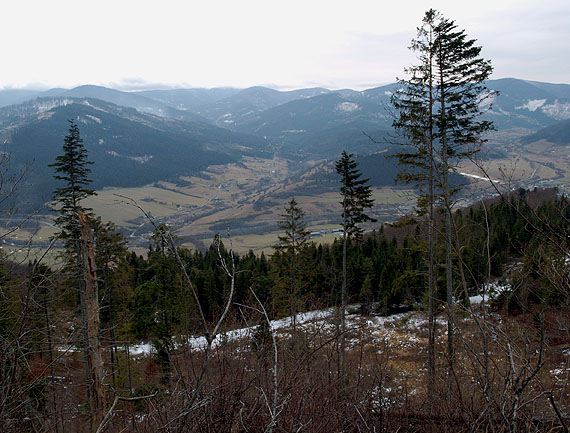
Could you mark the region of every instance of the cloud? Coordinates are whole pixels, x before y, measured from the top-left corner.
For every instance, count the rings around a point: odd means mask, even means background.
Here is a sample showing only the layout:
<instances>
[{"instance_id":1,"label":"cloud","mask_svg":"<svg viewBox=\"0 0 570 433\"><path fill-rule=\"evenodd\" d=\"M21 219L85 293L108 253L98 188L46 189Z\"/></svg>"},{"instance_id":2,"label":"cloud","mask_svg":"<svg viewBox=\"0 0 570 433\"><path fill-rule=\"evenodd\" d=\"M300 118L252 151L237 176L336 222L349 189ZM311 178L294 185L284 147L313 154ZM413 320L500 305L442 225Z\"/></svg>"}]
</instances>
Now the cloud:
<instances>
[{"instance_id":1,"label":"cloud","mask_svg":"<svg viewBox=\"0 0 570 433\"><path fill-rule=\"evenodd\" d=\"M570 56L566 55L570 52L570 2L546 1L538 5L521 3L518 8L494 14L490 13L483 19L474 21L473 26L479 34L475 36L483 47L483 55L491 59L495 69L494 77L513 77L554 82L569 82L568 71L570 67Z\"/></svg>"},{"instance_id":2,"label":"cloud","mask_svg":"<svg viewBox=\"0 0 570 433\"><path fill-rule=\"evenodd\" d=\"M116 81L114 81L104 84L108 87L120 90L129 91L147 90L151 89L156 90L165 90L181 88L189 88L194 86L188 83L175 83L155 82L149 81L141 77L123 77Z\"/></svg>"},{"instance_id":3,"label":"cloud","mask_svg":"<svg viewBox=\"0 0 570 433\"><path fill-rule=\"evenodd\" d=\"M361 83L383 83L392 81L415 60L407 48L427 8L423 0L385 3L374 0L355 0L351 2L332 0L291 0L285 3L262 0L181 2L176 0L165 0L159 5L148 0L101 0L96 4L59 0L55 4L38 0L26 2L8 2L3 14L23 19L6 20L0 28L0 39L4 41L0 86L22 87L32 83L45 87L69 87L80 84L101 84L129 90L157 87L197 86L202 87L229 86L244 87L265 83L288 87L309 84L336 88L357 86ZM547 81L568 82L570 43L570 3L566 0L509 0L479 0L476 6L466 8L464 3L450 0L434 0L432 6L453 20L483 46L483 55L493 61L496 77L509 76Z\"/></svg>"}]
</instances>

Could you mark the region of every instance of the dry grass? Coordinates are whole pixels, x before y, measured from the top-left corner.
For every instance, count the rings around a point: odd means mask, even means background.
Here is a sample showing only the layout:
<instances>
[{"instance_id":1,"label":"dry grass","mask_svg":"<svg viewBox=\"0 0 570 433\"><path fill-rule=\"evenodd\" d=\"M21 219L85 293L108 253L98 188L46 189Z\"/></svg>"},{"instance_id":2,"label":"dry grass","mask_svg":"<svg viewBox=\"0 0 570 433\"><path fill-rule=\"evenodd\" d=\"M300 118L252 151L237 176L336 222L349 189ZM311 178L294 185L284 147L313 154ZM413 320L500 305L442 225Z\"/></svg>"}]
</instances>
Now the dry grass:
<instances>
[{"instance_id":1,"label":"dry grass","mask_svg":"<svg viewBox=\"0 0 570 433\"><path fill-rule=\"evenodd\" d=\"M458 322L462 337L459 341L451 391L448 382L444 324L440 319L437 344L437 375L433 388L428 393L426 373L426 318L423 312L409 312L385 318L351 315L348 320L346 374L339 375L338 343L334 319L309 321L299 326L297 335L292 338L287 327L277 331L278 351L277 375L278 379L276 431L345 432L480 432L489 431L491 419L495 432L518 431L560 431L544 391L552 392L562 411L569 410L569 360L558 337L550 332L545 349L544 366L520 396L521 406L514 424L508 424L498 413L503 404L508 408L514 400L515 375L509 382L509 364L505 343L511 346L517 376L523 379L531 372L537 360L536 348L540 341L539 334L531 316L508 317L496 312L486 320L487 330L495 329L490 340L490 390L496 402L487 416L484 389L480 380L480 365L473 359L483 351L480 330L468 314L460 314ZM251 335L244 338L222 338L214 350L198 394L193 394L204 360L204 351L181 345L170 353L172 367L166 374L153 354L128 357L120 347L115 388L120 395L129 395L129 386L133 387L135 396L158 392L157 396L136 404L122 403L105 432L136 431L143 433L159 430L189 432L263 432L270 423L274 394L273 382L274 354L270 338ZM54 392L58 395L57 406L65 431L82 431L86 424L84 369L79 352L69 352L57 361L57 381L45 390L47 398ZM544 313L550 326L568 322L567 312L552 310ZM225 328L241 327L244 323L237 311ZM260 317L253 314L247 316L248 323L259 323Z\"/></svg>"}]
</instances>

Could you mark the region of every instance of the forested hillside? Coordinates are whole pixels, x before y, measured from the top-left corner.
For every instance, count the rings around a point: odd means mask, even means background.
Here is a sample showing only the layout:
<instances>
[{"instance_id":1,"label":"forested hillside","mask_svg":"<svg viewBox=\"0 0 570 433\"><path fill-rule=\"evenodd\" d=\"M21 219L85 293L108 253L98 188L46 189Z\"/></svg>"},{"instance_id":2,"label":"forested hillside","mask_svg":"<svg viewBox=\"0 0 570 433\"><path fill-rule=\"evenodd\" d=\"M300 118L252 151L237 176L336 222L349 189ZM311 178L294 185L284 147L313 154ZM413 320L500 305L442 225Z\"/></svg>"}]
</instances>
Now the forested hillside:
<instances>
[{"instance_id":1,"label":"forested hillside","mask_svg":"<svg viewBox=\"0 0 570 433\"><path fill-rule=\"evenodd\" d=\"M191 123L165 119L140 113L133 109L121 107L96 100L82 99L40 99L32 103L0 110L0 117L5 124L10 124L9 133L2 147L11 157L11 168L15 170L30 165L25 181L30 187L26 193L25 201L29 204L28 208L36 208L49 201L52 192L56 185L52 173L45 168L53 161L61 146L62 132L66 130L69 119L76 119L81 126L82 135L93 163L93 188L100 189L107 186L123 187L142 186L162 180L171 180L178 182L179 176L194 174L211 165L233 163L245 156L269 154L264 140L231 132L203 123Z\"/></svg>"},{"instance_id":2,"label":"forested hillside","mask_svg":"<svg viewBox=\"0 0 570 433\"><path fill-rule=\"evenodd\" d=\"M287 250L269 255L237 255L231 251L231 239L216 238L206 252L173 249L166 227L158 226L146 257L127 251L123 239L111 225L97 228L97 267L100 286L102 354L108 382L124 401L118 403L126 417L114 417L110 429L135 428L151 432L169 423L184 425L188 403L194 408L192 426L224 431L244 419L251 428L259 428L270 420L272 412L259 403L260 396L273 394L273 373L277 379L280 424L293 428L309 423L314 426L342 428L363 422L391 429L425 414L421 408L427 398L421 376L409 368L424 363L422 354L406 357L423 339L408 343L410 349L389 350L398 340L367 341L375 315L414 310L421 319L426 293L426 224L419 222L380 227L360 242L350 242L348 253L348 299L362 315L374 315L364 323L350 321L346 384L337 382L338 350L334 340L335 314L323 322L300 322L293 334L288 325L272 334L265 321L288 316L293 299L299 312L338 306L342 263L342 241L327 245L308 244L297 254L295 293L290 293ZM539 399L543 391L532 382L535 361L540 369L541 385L562 399L562 382L551 382L547 373L565 365L568 294L566 259L570 203L552 191L520 191L514 194L456 211L454 218L462 247L461 257L468 274L469 293L459 293L459 304L469 303L467 295L483 294L486 301L483 312L474 313L491 329L505 321L513 326L499 335L495 355L499 357L505 340L517 351L529 344L538 344L542 354L518 352L514 371L503 371L501 362L491 367L494 397L511 404L519 389L502 382L506 374L525 381L523 402ZM3 427L20 431L48 425L79 431L87 420L84 374L78 342L77 298L70 275L38 263L18 264L2 261L3 298L0 304L3 370L1 378ZM469 423L482 409L485 401L476 401L455 414L443 404L420 422L435 426ZM468 358L457 369L456 387L462 394L481 393L478 382L469 379L475 372ZM529 406L519 412L519 423L538 423L541 429L554 421ZM485 337L465 319L457 326L472 340L466 350ZM445 317L444 284L437 282L437 317ZM226 340L223 332L252 325L257 327ZM204 326L209 330L199 350L187 338L204 334ZM150 353L135 348L140 341L151 342ZM502 290L493 294L490 281L502 281ZM438 241L437 260L445 254L441 234ZM345 406L345 398L358 399L356 405ZM437 360L437 369L445 367L445 358ZM444 380L436 392L448 392ZM438 281L444 281L444 269L440 267ZM549 321L557 321L557 330L548 326Z\"/></svg>"},{"instance_id":3,"label":"forested hillside","mask_svg":"<svg viewBox=\"0 0 570 433\"><path fill-rule=\"evenodd\" d=\"M415 61L395 83L361 91L312 88L283 91L256 86L245 89L177 89L128 92L91 85L45 92L0 90L0 354L0 432L181 432L323 432L569 433L570 419L570 158L567 154L570 86L511 79L490 80L494 67L475 40L437 10L427 10L409 47Z\"/></svg>"}]
</instances>

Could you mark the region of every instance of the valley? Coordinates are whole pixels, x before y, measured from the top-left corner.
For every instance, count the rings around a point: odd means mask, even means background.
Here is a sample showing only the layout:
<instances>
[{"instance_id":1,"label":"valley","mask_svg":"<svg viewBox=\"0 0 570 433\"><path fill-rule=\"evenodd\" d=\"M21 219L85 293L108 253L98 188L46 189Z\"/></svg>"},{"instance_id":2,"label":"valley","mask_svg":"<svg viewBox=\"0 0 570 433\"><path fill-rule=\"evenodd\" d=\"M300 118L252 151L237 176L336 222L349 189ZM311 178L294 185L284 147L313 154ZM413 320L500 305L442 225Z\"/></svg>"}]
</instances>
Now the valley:
<instances>
[{"instance_id":1,"label":"valley","mask_svg":"<svg viewBox=\"0 0 570 433\"><path fill-rule=\"evenodd\" d=\"M159 223L165 223L183 240L182 245L203 250L209 246L216 233L230 234L236 252L245 253L251 249L256 253L271 251L279 233L277 223L289 199L294 196L306 214L306 222L316 242L332 242L334 231L339 229L340 211L339 197L334 184L319 186L311 179L299 174L292 168L293 162L278 158L271 159L245 158L242 163L223 166L212 166L198 176L183 177L184 185L162 182L144 188L110 188L99 191L97 196L89 199L86 204L105 220L112 220L125 229L131 246L144 249L153 230L152 224L129 199L133 200ZM411 190L392 187L374 188L375 207L374 214L382 221L390 221L410 211L415 196ZM326 163L321 161L312 169L323 170L331 169Z\"/></svg>"},{"instance_id":2,"label":"valley","mask_svg":"<svg viewBox=\"0 0 570 433\"><path fill-rule=\"evenodd\" d=\"M243 254L252 249L255 253L270 252L280 233L277 224L289 198L294 197L306 214L305 219L315 242L331 243L339 227L341 208L339 203L338 182L317 183L312 175L316 172L332 174L332 162L324 160L311 162L314 166L301 171L297 162L284 159L244 158L242 163L210 167L199 176L183 177L184 185L164 182L141 188L109 188L98 191L98 196L85 202L104 220L114 221L126 229L131 247L145 248L153 229L146 217L123 196L134 200L159 223L166 223L182 240L182 246L201 249L208 248L216 233L230 234L235 251ZM570 159L567 148L543 143L534 143L518 153L504 151L510 156L464 165L460 170L469 186L460 201L463 206L496 194L488 181L480 179L487 175L496 182L496 186L502 191L513 189L556 186L563 192L570 192ZM394 184L373 188L374 207L371 213L382 223L392 222L410 213L415 205L416 193L406 185ZM368 231L377 228L379 224L367 224Z\"/></svg>"},{"instance_id":3,"label":"valley","mask_svg":"<svg viewBox=\"0 0 570 433\"><path fill-rule=\"evenodd\" d=\"M289 198L296 197L316 242L332 242L340 220L339 186L333 165L343 147L355 154L364 176L370 178L375 204L372 214L381 222L390 222L410 212L416 199L411 187L393 182L399 170L394 159L384 158L399 151L397 140L388 133L392 120L386 108L397 85L392 84L358 92L348 89L336 91L320 88L283 92L262 87L243 89L189 89L126 92L95 86L81 86L70 90L58 89L49 92L21 93L16 100L13 93L0 91L0 133L4 140L0 150L9 157L13 171L27 171L17 200L4 203L21 209L17 216L2 220L6 232L1 245L11 255L27 260L30 245L45 249L53 232L53 215L44 207L57 184L48 166L59 152L68 119L77 118L93 165L91 177L98 194L86 202L104 222L113 221L126 235L131 248L144 253L154 227L137 206L152 216L155 223L166 223L187 248L206 250L216 233L230 234L236 252L269 252L279 233L277 223ZM495 121L496 131L491 132L475 163L462 163L458 170L466 187L457 205L467 205L497 192L483 178L489 176L501 190L556 186L566 192L570 174L567 131L568 87L512 79L490 80L488 86L499 92L485 118ZM18 231L8 232L21 220L27 220ZM379 224L366 226L366 230L376 229Z\"/></svg>"},{"instance_id":4,"label":"valley","mask_svg":"<svg viewBox=\"0 0 570 433\"><path fill-rule=\"evenodd\" d=\"M238 163L211 166L194 176L182 176L178 182L159 181L142 187L125 188L109 187L97 191L97 195L86 200L85 205L92 208L103 222L112 221L122 229L130 248L144 255L154 227L138 206L150 215L156 224L166 223L181 240L181 246L203 250L209 247L216 233L230 235L234 250L241 254L249 251L270 253L280 233L277 223L289 199L294 196L306 214L305 219L316 243L332 243L339 229L340 211L338 184L334 179L332 161L320 160L303 163L276 156L272 158L245 157ZM464 164L459 170L468 186L459 203L466 205L497 193L488 181L481 179L488 175L501 191L522 187L527 188L556 186L563 192L569 192L570 162L567 147L544 142L537 142L515 150L492 141L506 156L475 163ZM48 239L55 233L51 216L43 214L32 218L22 229L4 236L2 246L4 251L21 260L40 254L49 243ZM417 196L411 188L393 184L373 187L374 207L372 213L381 223L391 222L411 212ZM367 224L366 230L377 229L379 224ZM8 227L15 219L3 220Z\"/></svg>"},{"instance_id":5,"label":"valley","mask_svg":"<svg viewBox=\"0 0 570 433\"><path fill-rule=\"evenodd\" d=\"M298 162L277 157L269 159L246 157L239 164L217 165L211 166L197 176L182 177L178 183L163 181L140 187L128 188L105 188L97 191L97 195L84 201L103 222L113 221L126 236L130 249L145 254L154 226L142 210L150 216L155 224L166 223L185 247L203 250L208 248L217 233L231 236L234 250L241 254L249 251L270 253L280 233L277 224L288 201L294 196L306 214L305 220L315 242L332 243L339 229L341 208L339 203L338 184L333 179L324 183L316 180L322 172L332 176L332 162L324 160L307 163L302 171ZM43 253L55 231L53 224L53 215L42 213L25 222L22 228L3 237L3 249L22 262ZM380 222L390 222L410 212L415 202L415 194L412 189L394 186L373 187L374 208L372 213ZM18 217L3 222L8 226L18 222ZM367 224L367 231L377 228L378 224Z\"/></svg>"}]
</instances>

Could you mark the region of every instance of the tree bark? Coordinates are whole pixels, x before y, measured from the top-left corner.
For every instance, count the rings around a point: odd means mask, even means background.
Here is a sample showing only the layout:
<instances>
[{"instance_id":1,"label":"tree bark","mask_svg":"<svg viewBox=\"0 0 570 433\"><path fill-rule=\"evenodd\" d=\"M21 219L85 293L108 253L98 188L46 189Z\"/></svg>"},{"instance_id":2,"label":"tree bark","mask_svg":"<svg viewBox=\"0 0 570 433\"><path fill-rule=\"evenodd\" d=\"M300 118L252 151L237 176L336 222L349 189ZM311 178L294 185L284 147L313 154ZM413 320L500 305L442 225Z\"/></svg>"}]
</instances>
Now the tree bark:
<instances>
[{"instance_id":1,"label":"tree bark","mask_svg":"<svg viewBox=\"0 0 570 433\"><path fill-rule=\"evenodd\" d=\"M90 370L89 386L90 392L91 424L91 431L95 431L100 424L103 417L105 406L105 392L103 382L104 375L101 348L99 337L100 328L99 309L98 290L95 265L94 241L87 217L82 211L79 211L79 218L81 225L81 245L82 251L85 310L87 334L88 363Z\"/></svg>"},{"instance_id":2,"label":"tree bark","mask_svg":"<svg viewBox=\"0 0 570 433\"><path fill-rule=\"evenodd\" d=\"M451 391L453 387L453 372L455 355L454 346L454 312L453 283L451 231L451 190L449 186L449 147L447 134L446 107L445 103L449 98L445 91L446 84L441 67L440 69L440 120L441 118L440 132L442 144L442 162L443 180L442 191L444 203L445 218L446 266L446 282L447 322L448 334L447 338L448 348L448 368L449 390ZM440 58L444 57L440 52Z\"/></svg>"},{"instance_id":3,"label":"tree bark","mask_svg":"<svg viewBox=\"0 0 570 433\"><path fill-rule=\"evenodd\" d=\"M429 245L428 293L428 377L428 388L432 393L435 389L435 351L436 319L435 294L434 255L434 206L433 202L434 198L433 191L433 170L430 166L430 182L429 225L428 229ZM432 167L433 162L429 163Z\"/></svg>"},{"instance_id":4,"label":"tree bark","mask_svg":"<svg viewBox=\"0 0 570 433\"><path fill-rule=\"evenodd\" d=\"M346 224L346 217L345 219L343 238L343 251L342 274L341 302L340 313L341 326L340 333L341 331L340 352L340 375L344 377L345 369L346 343L346 320L347 274L347 244L348 240Z\"/></svg>"},{"instance_id":5,"label":"tree bark","mask_svg":"<svg viewBox=\"0 0 570 433\"><path fill-rule=\"evenodd\" d=\"M428 392L431 393L435 391L435 338L436 334L435 277L434 267L435 263L434 252L435 248L434 241L435 226L434 209L435 196L434 187L434 171L435 158L433 141L434 143L433 109L434 105L433 84L433 55L430 51L429 58L429 74L428 78L429 88L429 111L428 134L429 170L429 226L428 230L429 256L428 287L428 307L429 311L428 328ZM429 37L430 45L432 44L432 31L430 27Z\"/></svg>"}]
</instances>

